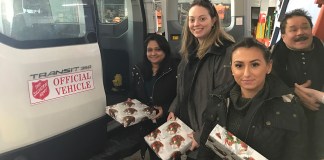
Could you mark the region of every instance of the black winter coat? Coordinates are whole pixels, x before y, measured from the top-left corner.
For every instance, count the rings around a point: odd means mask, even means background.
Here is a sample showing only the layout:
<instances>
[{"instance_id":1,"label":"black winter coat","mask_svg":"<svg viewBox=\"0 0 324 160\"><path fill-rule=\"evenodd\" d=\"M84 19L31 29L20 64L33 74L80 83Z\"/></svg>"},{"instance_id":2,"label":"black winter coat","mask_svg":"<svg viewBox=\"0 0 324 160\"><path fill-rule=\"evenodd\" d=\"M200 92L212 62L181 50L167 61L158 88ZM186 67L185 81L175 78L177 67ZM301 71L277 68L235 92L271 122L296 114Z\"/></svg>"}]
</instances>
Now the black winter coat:
<instances>
[{"instance_id":1,"label":"black winter coat","mask_svg":"<svg viewBox=\"0 0 324 160\"><path fill-rule=\"evenodd\" d=\"M150 106L161 106L163 109L163 115L162 117L158 119L158 125L160 125L167 121L166 120L168 113L169 107L173 100L176 95L176 86L177 82L176 78L177 72L177 61L172 59L169 59L163 67L164 68L160 68L159 74L157 79L155 83L154 82L152 97L152 102L150 102L150 98L149 97L146 93L144 84L145 82L143 72L144 74L144 66L143 64L139 64L134 66L131 71L132 73L132 78L131 91L129 96L133 99L137 99L143 103Z\"/></svg>"},{"instance_id":2,"label":"black winter coat","mask_svg":"<svg viewBox=\"0 0 324 160\"><path fill-rule=\"evenodd\" d=\"M253 98L250 107L242 121L236 136L267 158L271 160L303 160L308 159L306 156L307 136L306 119L302 107L295 99L289 88L278 79L268 74L263 94L263 97L257 96ZM202 141L206 142L208 136L212 129L218 124L226 128L228 111L228 107L232 107L233 105L229 98L229 91L234 87L232 85L222 88L218 88L215 93L210 95L210 99L208 103L208 106L204 114L205 129L202 136ZM240 87L235 84L234 83L235 87Z\"/></svg>"},{"instance_id":3,"label":"black winter coat","mask_svg":"<svg viewBox=\"0 0 324 160\"><path fill-rule=\"evenodd\" d=\"M294 83L302 84L306 82L306 80L311 80L311 84L310 88L316 89L317 90L324 91L324 76L323 72L324 64L324 47L321 41L317 38L313 36L313 43L314 49L310 52L304 54L311 54L306 70L307 74L304 73L302 67L305 67L302 63L302 58L297 58L297 56L291 56L294 54L298 54L288 48L285 44L282 39L274 45L272 53L273 65L272 71L280 78L290 87L294 88ZM309 159L313 160L324 159L324 105L321 103L320 110L316 111L312 111L304 107L305 111L308 121L309 130L308 130L310 146L309 147L310 155ZM289 63L293 63L300 64L300 68L291 67Z\"/></svg>"}]
</instances>

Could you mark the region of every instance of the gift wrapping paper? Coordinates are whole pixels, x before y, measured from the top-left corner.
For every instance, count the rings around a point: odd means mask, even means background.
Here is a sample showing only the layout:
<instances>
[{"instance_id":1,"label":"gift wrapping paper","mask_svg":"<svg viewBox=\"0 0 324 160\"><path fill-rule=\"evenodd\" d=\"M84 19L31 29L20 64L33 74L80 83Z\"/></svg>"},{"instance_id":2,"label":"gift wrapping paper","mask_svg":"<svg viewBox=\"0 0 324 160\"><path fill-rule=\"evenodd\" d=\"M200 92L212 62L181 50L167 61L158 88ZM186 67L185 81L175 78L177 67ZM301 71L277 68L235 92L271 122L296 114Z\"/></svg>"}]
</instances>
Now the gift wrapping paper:
<instances>
[{"instance_id":1,"label":"gift wrapping paper","mask_svg":"<svg viewBox=\"0 0 324 160\"><path fill-rule=\"evenodd\" d=\"M168 160L184 153L188 150L190 149L192 141L187 135L193 132L193 130L189 128L186 124L181 121L181 120L177 118L174 120L170 120L165 123L152 132L143 138L145 139L145 140L148 144L160 158L164 160Z\"/></svg>"},{"instance_id":2,"label":"gift wrapping paper","mask_svg":"<svg viewBox=\"0 0 324 160\"><path fill-rule=\"evenodd\" d=\"M150 119L156 115L156 110L152 107L150 107L146 105L135 99L130 100L132 101L127 101L119 103L114 105L108 106L106 108L106 113L111 117L120 123L125 127L127 127L138 123L145 120Z\"/></svg>"},{"instance_id":3,"label":"gift wrapping paper","mask_svg":"<svg viewBox=\"0 0 324 160\"><path fill-rule=\"evenodd\" d=\"M219 125L217 124L216 126L209 135L208 139L206 143L206 146L210 148L218 155L222 158L224 159L231 160L267 160L267 159L251 147L249 146L244 142L239 139L234 135Z\"/></svg>"}]
</instances>

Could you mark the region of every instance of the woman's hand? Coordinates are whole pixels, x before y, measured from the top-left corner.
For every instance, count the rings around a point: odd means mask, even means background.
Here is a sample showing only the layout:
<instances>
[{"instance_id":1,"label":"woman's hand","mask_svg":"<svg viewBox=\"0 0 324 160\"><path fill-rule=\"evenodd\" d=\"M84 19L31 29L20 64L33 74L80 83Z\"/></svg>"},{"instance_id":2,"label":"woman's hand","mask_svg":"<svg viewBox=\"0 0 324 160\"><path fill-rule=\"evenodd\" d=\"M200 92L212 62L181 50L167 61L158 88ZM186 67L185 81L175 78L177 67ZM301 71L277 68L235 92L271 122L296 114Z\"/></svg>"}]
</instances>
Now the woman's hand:
<instances>
[{"instance_id":1,"label":"woman's hand","mask_svg":"<svg viewBox=\"0 0 324 160\"><path fill-rule=\"evenodd\" d=\"M167 118L167 121L171 120L175 120L176 118L173 112L169 112L169 114Z\"/></svg>"},{"instance_id":2,"label":"woman's hand","mask_svg":"<svg viewBox=\"0 0 324 160\"><path fill-rule=\"evenodd\" d=\"M162 117L163 113L163 108L160 106L154 106L154 108L158 110L158 114L151 119L154 120L155 120L161 117Z\"/></svg>"},{"instance_id":3,"label":"woman's hand","mask_svg":"<svg viewBox=\"0 0 324 160\"><path fill-rule=\"evenodd\" d=\"M190 149L192 151L199 147L199 145L194 138L193 134L195 133L193 132L187 135L192 141L192 143Z\"/></svg>"}]
</instances>

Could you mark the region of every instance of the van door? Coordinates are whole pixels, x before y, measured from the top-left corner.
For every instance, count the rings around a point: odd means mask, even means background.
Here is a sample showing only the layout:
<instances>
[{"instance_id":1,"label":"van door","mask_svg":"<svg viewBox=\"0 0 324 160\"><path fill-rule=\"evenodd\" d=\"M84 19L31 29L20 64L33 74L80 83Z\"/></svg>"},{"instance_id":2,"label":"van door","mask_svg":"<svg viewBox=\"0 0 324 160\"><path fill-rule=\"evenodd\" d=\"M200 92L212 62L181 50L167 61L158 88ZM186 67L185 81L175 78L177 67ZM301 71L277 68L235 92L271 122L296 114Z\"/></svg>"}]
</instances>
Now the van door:
<instances>
[{"instance_id":1,"label":"van door","mask_svg":"<svg viewBox=\"0 0 324 160\"><path fill-rule=\"evenodd\" d=\"M107 104L113 104L125 100L129 87L128 87L130 79L129 72L131 66L141 61L144 52L143 47L144 38L146 34L146 21L144 17L144 2L140 0L96 0L97 12L98 39L100 47L103 69L104 86L107 97ZM120 81L120 83L116 83L116 81Z\"/></svg>"}]
</instances>

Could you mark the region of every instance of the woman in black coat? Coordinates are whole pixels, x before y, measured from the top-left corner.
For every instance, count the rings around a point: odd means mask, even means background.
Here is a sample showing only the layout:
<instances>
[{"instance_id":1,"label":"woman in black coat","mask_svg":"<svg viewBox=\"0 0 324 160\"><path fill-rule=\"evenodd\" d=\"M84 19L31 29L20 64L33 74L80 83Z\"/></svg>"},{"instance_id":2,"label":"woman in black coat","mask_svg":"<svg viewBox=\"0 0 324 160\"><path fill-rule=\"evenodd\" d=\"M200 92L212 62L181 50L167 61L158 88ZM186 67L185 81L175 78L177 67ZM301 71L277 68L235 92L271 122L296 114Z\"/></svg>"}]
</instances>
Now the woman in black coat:
<instances>
[{"instance_id":1,"label":"woman in black coat","mask_svg":"<svg viewBox=\"0 0 324 160\"><path fill-rule=\"evenodd\" d=\"M204 114L205 129L202 140L206 142L208 135L215 126L217 124L221 125L240 139L245 142L268 159L288 160L292 159L297 160L307 159L306 154L306 141L307 136L306 131L306 119L301 105L297 103L292 91L281 81L276 77L270 75L272 67L272 63L269 50L262 44L251 38L247 38L235 45L231 57L231 69L235 80L234 84L225 86L219 88L211 94L209 104ZM200 157L200 159L213 159L215 154L208 157Z\"/></svg>"},{"instance_id":2,"label":"woman in black coat","mask_svg":"<svg viewBox=\"0 0 324 160\"><path fill-rule=\"evenodd\" d=\"M167 41L163 36L156 34L150 34L145 41L145 47L146 53L143 58L143 62L134 66L132 69L132 80L130 98L136 99L149 106L153 107L157 110L157 114L152 120L157 122L154 124L150 119L142 123L142 137L149 133L155 129L159 126L166 122L169 107L174 98L176 94L176 85L177 65L177 61L171 58L171 52L170 47ZM150 152L151 159L157 159L154 153Z\"/></svg>"}]
</instances>

